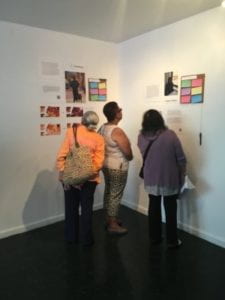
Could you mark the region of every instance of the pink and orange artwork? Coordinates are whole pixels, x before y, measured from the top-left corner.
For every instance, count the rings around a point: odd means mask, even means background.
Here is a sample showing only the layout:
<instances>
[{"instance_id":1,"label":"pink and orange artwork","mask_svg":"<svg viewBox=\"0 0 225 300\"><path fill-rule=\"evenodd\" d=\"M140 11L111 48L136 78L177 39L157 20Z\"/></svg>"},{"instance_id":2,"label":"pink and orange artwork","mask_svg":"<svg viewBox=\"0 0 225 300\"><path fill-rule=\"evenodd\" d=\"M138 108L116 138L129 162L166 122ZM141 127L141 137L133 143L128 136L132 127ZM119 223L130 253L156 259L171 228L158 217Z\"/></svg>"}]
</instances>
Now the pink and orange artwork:
<instances>
[{"instance_id":1,"label":"pink and orange artwork","mask_svg":"<svg viewBox=\"0 0 225 300\"><path fill-rule=\"evenodd\" d=\"M60 115L60 107L56 106L40 106L40 117L59 117Z\"/></svg>"},{"instance_id":2,"label":"pink and orange artwork","mask_svg":"<svg viewBox=\"0 0 225 300\"><path fill-rule=\"evenodd\" d=\"M48 123L50 124L40 124L40 135L43 136L56 135L60 135L61 133L61 128L60 124L52 124Z\"/></svg>"},{"instance_id":3,"label":"pink and orange artwork","mask_svg":"<svg viewBox=\"0 0 225 300\"><path fill-rule=\"evenodd\" d=\"M83 107L71 106L67 106L66 109L66 116L69 117L82 117L83 115Z\"/></svg>"}]
</instances>

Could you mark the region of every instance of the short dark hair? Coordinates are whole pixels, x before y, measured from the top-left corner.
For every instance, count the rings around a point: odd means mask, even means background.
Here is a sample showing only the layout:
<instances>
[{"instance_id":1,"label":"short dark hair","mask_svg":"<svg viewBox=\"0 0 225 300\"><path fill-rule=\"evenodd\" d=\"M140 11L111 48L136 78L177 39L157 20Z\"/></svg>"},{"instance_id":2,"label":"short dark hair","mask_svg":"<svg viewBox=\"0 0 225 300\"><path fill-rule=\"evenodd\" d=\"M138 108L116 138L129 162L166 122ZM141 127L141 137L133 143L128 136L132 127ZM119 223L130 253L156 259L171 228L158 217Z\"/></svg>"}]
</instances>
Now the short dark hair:
<instances>
[{"instance_id":1,"label":"short dark hair","mask_svg":"<svg viewBox=\"0 0 225 300\"><path fill-rule=\"evenodd\" d=\"M142 134L154 133L160 129L166 129L166 128L163 117L161 115L157 110L151 109L144 113L142 124L142 131L141 129Z\"/></svg>"},{"instance_id":2,"label":"short dark hair","mask_svg":"<svg viewBox=\"0 0 225 300\"><path fill-rule=\"evenodd\" d=\"M118 113L118 107L119 109L117 102L111 101L104 105L103 110L103 112L105 116L109 122L114 120L116 116L117 111Z\"/></svg>"}]
</instances>

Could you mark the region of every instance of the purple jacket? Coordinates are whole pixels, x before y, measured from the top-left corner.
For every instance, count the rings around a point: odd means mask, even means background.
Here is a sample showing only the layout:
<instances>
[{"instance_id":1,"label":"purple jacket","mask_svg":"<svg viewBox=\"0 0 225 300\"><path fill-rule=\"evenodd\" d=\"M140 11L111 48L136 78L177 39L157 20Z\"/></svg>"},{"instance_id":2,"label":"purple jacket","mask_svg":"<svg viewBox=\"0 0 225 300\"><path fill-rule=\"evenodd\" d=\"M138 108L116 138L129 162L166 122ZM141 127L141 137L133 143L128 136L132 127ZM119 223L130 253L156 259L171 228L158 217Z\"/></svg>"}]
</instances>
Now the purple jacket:
<instances>
[{"instance_id":1,"label":"purple jacket","mask_svg":"<svg viewBox=\"0 0 225 300\"><path fill-rule=\"evenodd\" d=\"M179 166L185 166L186 160L180 141L174 131L167 129L162 132L152 144L145 161L144 172L144 181L145 187L148 187L148 192L151 193L151 189L154 191L153 194L162 194L161 191L165 191L164 195L172 194L170 192L178 193L180 188L180 170ZM144 136L143 134L139 134L138 139L138 146L141 152L143 157L145 151L149 143L149 141L156 138L156 136Z\"/></svg>"}]
</instances>

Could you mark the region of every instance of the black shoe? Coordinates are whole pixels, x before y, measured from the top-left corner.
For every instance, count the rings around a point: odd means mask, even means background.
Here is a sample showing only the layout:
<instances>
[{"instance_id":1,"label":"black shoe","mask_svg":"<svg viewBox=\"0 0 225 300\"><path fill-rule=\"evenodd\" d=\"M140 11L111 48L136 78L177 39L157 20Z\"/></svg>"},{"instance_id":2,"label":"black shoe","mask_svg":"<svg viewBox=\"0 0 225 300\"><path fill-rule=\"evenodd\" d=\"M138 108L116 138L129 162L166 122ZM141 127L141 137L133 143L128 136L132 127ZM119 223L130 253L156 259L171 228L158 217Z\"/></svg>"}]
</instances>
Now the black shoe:
<instances>
[{"instance_id":1,"label":"black shoe","mask_svg":"<svg viewBox=\"0 0 225 300\"><path fill-rule=\"evenodd\" d=\"M167 247L170 249L173 249L178 248L182 245L182 241L178 239L177 242L173 243L168 243Z\"/></svg>"},{"instance_id":2,"label":"black shoe","mask_svg":"<svg viewBox=\"0 0 225 300\"><path fill-rule=\"evenodd\" d=\"M163 239L156 239L158 240L152 239L150 239L150 244L153 245L157 245L161 244L162 240Z\"/></svg>"}]
</instances>

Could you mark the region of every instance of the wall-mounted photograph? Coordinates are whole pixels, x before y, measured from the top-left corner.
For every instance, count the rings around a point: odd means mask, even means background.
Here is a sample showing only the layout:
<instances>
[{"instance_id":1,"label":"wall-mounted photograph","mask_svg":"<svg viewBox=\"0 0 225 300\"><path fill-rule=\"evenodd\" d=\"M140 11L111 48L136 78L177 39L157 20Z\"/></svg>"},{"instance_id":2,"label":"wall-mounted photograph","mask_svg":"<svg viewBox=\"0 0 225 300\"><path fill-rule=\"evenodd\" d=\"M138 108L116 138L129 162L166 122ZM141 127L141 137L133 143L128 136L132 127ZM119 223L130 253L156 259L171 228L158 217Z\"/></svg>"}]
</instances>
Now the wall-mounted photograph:
<instances>
[{"instance_id":1,"label":"wall-mounted photograph","mask_svg":"<svg viewBox=\"0 0 225 300\"><path fill-rule=\"evenodd\" d=\"M61 128L60 124L52 124L48 123L50 124L40 124L40 135L43 136L56 135L60 135L61 133Z\"/></svg>"},{"instance_id":2,"label":"wall-mounted photograph","mask_svg":"<svg viewBox=\"0 0 225 300\"><path fill-rule=\"evenodd\" d=\"M83 115L83 107L79 107L67 106L66 109L66 116L69 117L82 117Z\"/></svg>"},{"instance_id":3,"label":"wall-mounted photograph","mask_svg":"<svg viewBox=\"0 0 225 300\"><path fill-rule=\"evenodd\" d=\"M106 101L107 97L107 88L106 79L90 79L89 77L88 81L89 95L89 101Z\"/></svg>"},{"instance_id":4,"label":"wall-mounted photograph","mask_svg":"<svg viewBox=\"0 0 225 300\"><path fill-rule=\"evenodd\" d=\"M75 72L65 71L65 86L66 102L69 103L73 103L77 102L80 103L84 103L86 100L86 94L85 77L85 73L79 72Z\"/></svg>"},{"instance_id":5,"label":"wall-mounted photograph","mask_svg":"<svg viewBox=\"0 0 225 300\"><path fill-rule=\"evenodd\" d=\"M199 75L194 75L182 76L181 79L180 101L181 104L202 103L203 102L204 96L204 90L205 74L197 74Z\"/></svg>"},{"instance_id":6,"label":"wall-mounted photograph","mask_svg":"<svg viewBox=\"0 0 225 300\"><path fill-rule=\"evenodd\" d=\"M165 73L164 74L164 94L165 96L174 95L178 95L178 75L175 75L174 72L167 72Z\"/></svg>"},{"instance_id":7,"label":"wall-mounted photograph","mask_svg":"<svg viewBox=\"0 0 225 300\"><path fill-rule=\"evenodd\" d=\"M60 107L56 106L40 106L40 117L59 117L60 115Z\"/></svg>"}]
</instances>

